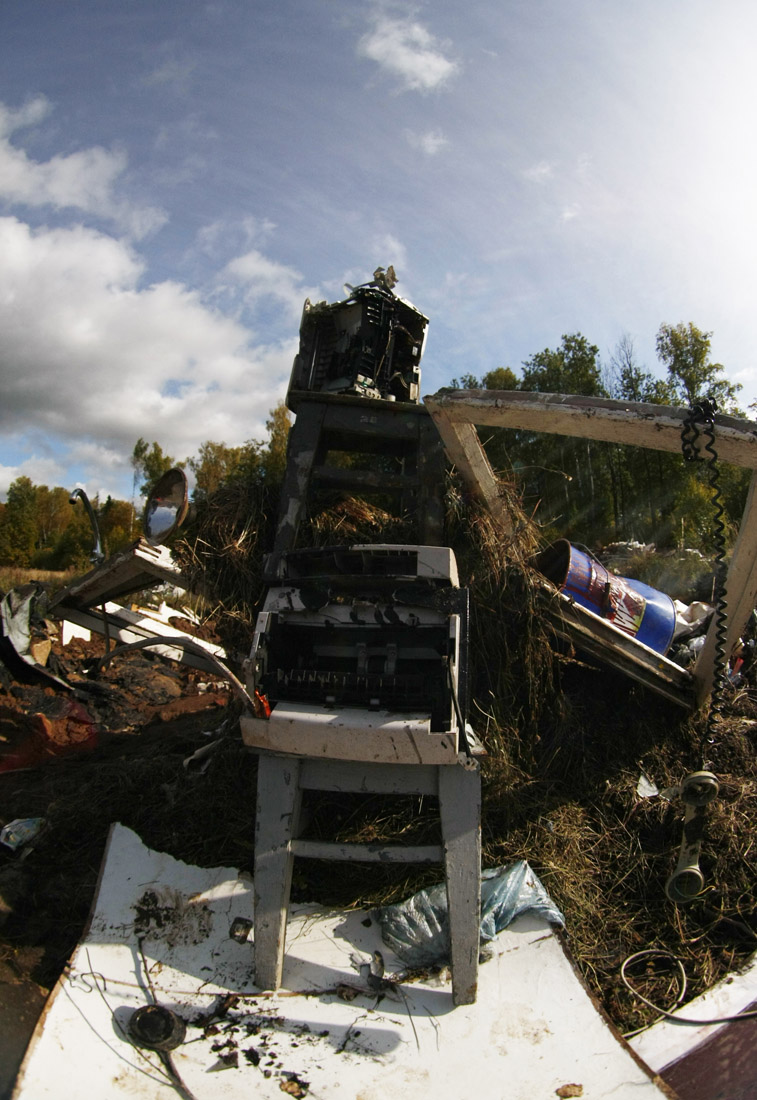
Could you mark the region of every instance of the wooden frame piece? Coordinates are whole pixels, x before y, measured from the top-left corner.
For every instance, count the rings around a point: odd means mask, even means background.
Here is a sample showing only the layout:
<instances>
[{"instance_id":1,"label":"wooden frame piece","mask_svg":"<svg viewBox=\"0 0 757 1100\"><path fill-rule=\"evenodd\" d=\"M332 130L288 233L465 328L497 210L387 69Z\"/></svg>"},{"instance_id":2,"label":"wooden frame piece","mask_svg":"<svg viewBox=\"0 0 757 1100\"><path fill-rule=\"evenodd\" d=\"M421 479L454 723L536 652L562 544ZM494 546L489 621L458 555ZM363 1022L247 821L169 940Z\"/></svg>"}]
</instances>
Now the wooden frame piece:
<instances>
[{"instance_id":1,"label":"wooden frame piece","mask_svg":"<svg viewBox=\"0 0 757 1100\"><path fill-rule=\"evenodd\" d=\"M226 659L226 652L222 647L195 637L180 630L176 627L139 612L132 611L114 603L110 602L98 608L58 607L58 616L69 622L108 637L111 643L118 645L131 645L153 639L156 643L152 650L163 657L215 675L219 674L218 662ZM191 649L169 644L178 637L192 643L195 648ZM162 636L167 639L166 645L159 644ZM200 651L207 651L207 657Z\"/></svg>"},{"instance_id":2,"label":"wooden frame piece","mask_svg":"<svg viewBox=\"0 0 757 1100\"><path fill-rule=\"evenodd\" d=\"M56 594L49 607L51 613L59 614L61 606L83 608L99 606L106 602L163 582L185 589L189 587L188 582L174 562L168 549L163 546L154 546L141 537L132 546L115 554L83 576L75 580Z\"/></svg>"},{"instance_id":3,"label":"wooden frame piece","mask_svg":"<svg viewBox=\"0 0 757 1100\"><path fill-rule=\"evenodd\" d=\"M498 489L498 482L480 443L475 425L511 428L613 442L679 453L681 449L681 432L687 413L684 409L582 396L487 390L464 390L430 396L423 400L438 428L449 457L472 492L489 507L507 530L511 526ZM727 653L732 653L757 601L757 423L716 414L714 421L717 459L754 470L752 480L726 582L728 604ZM697 703L703 703L712 691L715 656L715 625L714 618L693 672Z\"/></svg>"},{"instance_id":4,"label":"wooden frame piece","mask_svg":"<svg viewBox=\"0 0 757 1100\"><path fill-rule=\"evenodd\" d=\"M545 578L540 594L539 606L543 609L556 633L600 661L611 661L613 667L672 702L691 710L696 704L696 682L689 671L620 630L609 621L578 604L570 597L560 592Z\"/></svg>"}]
</instances>

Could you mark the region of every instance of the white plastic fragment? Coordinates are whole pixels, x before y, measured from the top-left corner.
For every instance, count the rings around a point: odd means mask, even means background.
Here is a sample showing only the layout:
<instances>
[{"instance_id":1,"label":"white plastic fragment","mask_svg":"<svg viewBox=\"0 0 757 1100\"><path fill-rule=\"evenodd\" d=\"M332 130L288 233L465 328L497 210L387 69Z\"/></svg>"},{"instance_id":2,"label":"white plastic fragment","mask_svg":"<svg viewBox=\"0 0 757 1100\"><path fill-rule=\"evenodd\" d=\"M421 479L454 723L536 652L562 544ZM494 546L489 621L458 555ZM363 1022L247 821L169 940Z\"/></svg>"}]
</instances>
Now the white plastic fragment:
<instances>
[{"instance_id":1,"label":"white plastic fragment","mask_svg":"<svg viewBox=\"0 0 757 1100\"><path fill-rule=\"evenodd\" d=\"M649 778L646 773L642 770L637 785L637 794L643 798L647 798L656 797L660 792L654 781Z\"/></svg>"}]
</instances>

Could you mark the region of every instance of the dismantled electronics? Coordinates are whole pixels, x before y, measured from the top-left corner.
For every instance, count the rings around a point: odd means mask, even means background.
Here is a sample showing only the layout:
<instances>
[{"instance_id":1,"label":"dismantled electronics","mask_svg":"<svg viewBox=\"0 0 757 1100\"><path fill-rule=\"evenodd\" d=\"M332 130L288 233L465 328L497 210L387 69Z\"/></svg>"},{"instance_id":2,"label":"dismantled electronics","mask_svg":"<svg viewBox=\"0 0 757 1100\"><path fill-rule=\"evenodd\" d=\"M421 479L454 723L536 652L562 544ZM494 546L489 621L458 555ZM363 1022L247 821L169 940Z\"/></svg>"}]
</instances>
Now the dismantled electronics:
<instances>
[{"instance_id":1,"label":"dismantled electronics","mask_svg":"<svg viewBox=\"0 0 757 1100\"><path fill-rule=\"evenodd\" d=\"M414 402L419 402L420 364L428 319L408 302L393 293L395 277L391 267L385 272L379 267L372 282L352 288L349 299L331 304L305 302L300 329L300 348L294 361L287 404L292 407L290 399L293 392L305 391Z\"/></svg>"},{"instance_id":2,"label":"dismantled electronics","mask_svg":"<svg viewBox=\"0 0 757 1100\"><path fill-rule=\"evenodd\" d=\"M450 756L467 749L464 717L467 707L468 591L459 587L455 559L450 548L428 546L355 545L291 551L280 556L278 584L270 588L257 622L249 665L250 687L272 719L303 720L338 711L347 725L361 721L357 710L368 711L375 719L420 722L428 733L454 733Z\"/></svg>"}]
</instances>

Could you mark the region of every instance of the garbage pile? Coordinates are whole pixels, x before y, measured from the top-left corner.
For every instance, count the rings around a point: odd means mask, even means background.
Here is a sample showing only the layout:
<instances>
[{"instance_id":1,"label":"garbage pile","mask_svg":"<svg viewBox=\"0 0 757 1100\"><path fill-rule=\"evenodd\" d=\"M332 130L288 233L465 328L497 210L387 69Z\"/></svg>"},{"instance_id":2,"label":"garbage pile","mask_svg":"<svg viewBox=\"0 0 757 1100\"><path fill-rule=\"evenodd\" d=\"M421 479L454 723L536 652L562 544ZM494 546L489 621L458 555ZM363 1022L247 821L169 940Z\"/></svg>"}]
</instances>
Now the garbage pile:
<instances>
[{"instance_id":1,"label":"garbage pile","mask_svg":"<svg viewBox=\"0 0 757 1100\"><path fill-rule=\"evenodd\" d=\"M721 792L709 813L701 860L708 884L706 894L679 910L665 897L664 886L679 852L682 816L676 804L638 792L641 771L659 792L680 784L700 740L701 722L569 646L557 646L538 608L538 583L527 566L511 566L508 545L489 515L468 502L451 479L446 497L448 535L472 601L471 665L474 729L485 745L483 829L485 866L526 859L565 918L573 954L594 992L617 1023L626 1031L647 1022L648 1013L631 997L619 977L624 958L644 945L662 946L685 958L694 996L752 952L757 941L755 877L748 853L757 801L757 703L748 668L729 696L721 732L714 749ZM242 749L231 694L208 675L139 651L100 667L106 643L102 636L62 643L61 628L48 626L43 601L29 603L29 651L41 665L48 640L51 646L42 678L18 653L0 665L0 756L34 749L35 754L0 773L0 827L40 817L46 824L17 850L0 845L0 899L8 883L0 952L48 989L78 939L86 917L109 825L119 819L153 847L195 864L251 866L255 759ZM178 548L182 569L191 575L191 564L216 581L215 641L238 655L253 620L266 529L250 522L250 509L219 510L210 507ZM323 794L311 798L311 831L338 840L371 843L400 832L408 844L434 843L437 817L421 804ZM336 905L390 906L437 880L437 872L352 864L331 868L297 863L292 898ZM305 538L312 543L401 541L401 520L362 500L333 501L310 518ZM514 524L537 551L538 536L521 514ZM68 749L57 754L46 731L52 731ZM208 542L208 525L225 536ZM214 570L207 558L215 552L222 566Z\"/></svg>"},{"instance_id":2,"label":"garbage pile","mask_svg":"<svg viewBox=\"0 0 757 1100\"><path fill-rule=\"evenodd\" d=\"M94 752L106 737L136 733L154 721L167 722L215 707L225 707L229 698L228 683L222 676L163 661L144 652L130 654L128 658L105 662L109 647L102 637L72 626L67 620L47 618L48 594L36 583L10 591L0 602L0 773L32 768L76 753ZM197 624L163 606L163 621L173 621L175 631L196 631Z\"/></svg>"}]
</instances>

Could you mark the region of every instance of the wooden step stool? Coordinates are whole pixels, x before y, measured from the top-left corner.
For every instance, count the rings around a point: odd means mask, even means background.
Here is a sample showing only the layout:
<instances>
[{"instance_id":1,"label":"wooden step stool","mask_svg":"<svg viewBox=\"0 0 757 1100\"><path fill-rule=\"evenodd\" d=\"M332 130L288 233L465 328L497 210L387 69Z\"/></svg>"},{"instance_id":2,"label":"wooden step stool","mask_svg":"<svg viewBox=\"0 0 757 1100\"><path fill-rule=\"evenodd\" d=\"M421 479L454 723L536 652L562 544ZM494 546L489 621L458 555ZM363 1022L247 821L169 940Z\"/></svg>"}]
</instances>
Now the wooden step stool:
<instances>
[{"instance_id":1,"label":"wooden step stool","mask_svg":"<svg viewBox=\"0 0 757 1100\"><path fill-rule=\"evenodd\" d=\"M399 503L399 515L415 516L416 532L408 541L428 545L442 545L443 538L446 459L437 429L424 406L408 402L395 402L346 395L303 392L289 394L297 415L288 440L287 463L271 560L274 564L280 554L294 548L300 523L305 516L307 500L315 489L343 490L358 495L390 495ZM329 461L329 453L388 457L394 459L395 471L340 466Z\"/></svg>"}]
</instances>

